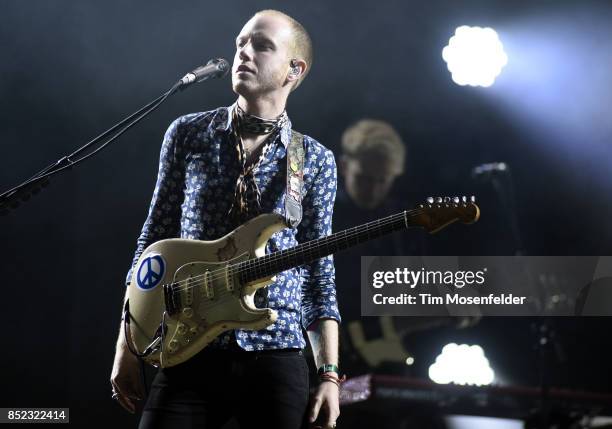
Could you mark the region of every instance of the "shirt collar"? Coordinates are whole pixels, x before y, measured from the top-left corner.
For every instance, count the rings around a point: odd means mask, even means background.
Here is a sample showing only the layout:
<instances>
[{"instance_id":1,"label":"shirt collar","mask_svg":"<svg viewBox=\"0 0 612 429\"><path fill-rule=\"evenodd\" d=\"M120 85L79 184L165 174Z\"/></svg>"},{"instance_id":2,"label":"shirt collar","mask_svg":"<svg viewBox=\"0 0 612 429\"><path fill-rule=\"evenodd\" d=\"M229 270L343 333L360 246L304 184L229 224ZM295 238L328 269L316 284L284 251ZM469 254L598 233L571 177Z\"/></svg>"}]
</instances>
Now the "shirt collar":
<instances>
[{"instance_id":1,"label":"shirt collar","mask_svg":"<svg viewBox=\"0 0 612 429\"><path fill-rule=\"evenodd\" d=\"M220 132L228 132L230 129L234 110L236 106L236 102L228 107L224 107L219 110L215 119L216 124L214 127L215 131ZM280 132L280 139L286 149L289 143L291 135L291 131L292 127L291 121L288 117L288 119L281 129Z\"/></svg>"}]
</instances>

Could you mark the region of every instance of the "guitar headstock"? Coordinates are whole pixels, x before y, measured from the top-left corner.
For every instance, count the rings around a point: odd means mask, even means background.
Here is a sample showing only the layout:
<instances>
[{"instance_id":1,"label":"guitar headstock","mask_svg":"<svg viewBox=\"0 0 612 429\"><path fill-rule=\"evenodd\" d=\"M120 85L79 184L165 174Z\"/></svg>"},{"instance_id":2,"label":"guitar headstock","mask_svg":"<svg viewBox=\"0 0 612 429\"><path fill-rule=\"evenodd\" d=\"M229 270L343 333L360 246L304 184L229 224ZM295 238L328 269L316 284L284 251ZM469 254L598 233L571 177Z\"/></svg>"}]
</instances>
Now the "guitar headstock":
<instances>
[{"instance_id":1,"label":"guitar headstock","mask_svg":"<svg viewBox=\"0 0 612 429\"><path fill-rule=\"evenodd\" d=\"M474 196L469 197L464 196L460 197L431 197L427 198L426 203L419 205L416 209L409 212L411 216L407 222L415 226L420 226L431 233L437 232L453 222L458 221L467 224L476 222L479 218L480 214L480 210L475 202L476 200Z\"/></svg>"}]
</instances>

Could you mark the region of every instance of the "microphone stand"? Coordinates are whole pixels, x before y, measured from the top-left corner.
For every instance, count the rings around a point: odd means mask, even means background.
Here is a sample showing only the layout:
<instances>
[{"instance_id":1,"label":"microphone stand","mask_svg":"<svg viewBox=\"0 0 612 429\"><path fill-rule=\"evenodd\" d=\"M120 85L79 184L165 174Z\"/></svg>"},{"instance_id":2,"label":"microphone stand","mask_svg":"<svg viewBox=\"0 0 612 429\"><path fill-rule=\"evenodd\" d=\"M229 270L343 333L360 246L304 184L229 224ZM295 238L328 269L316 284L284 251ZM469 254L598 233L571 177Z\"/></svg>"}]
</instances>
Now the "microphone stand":
<instances>
[{"instance_id":1,"label":"microphone stand","mask_svg":"<svg viewBox=\"0 0 612 429\"><path fill-rule=\"evenodd\" d=\"M553 350L557 361L564 361L562 344L559 339L554 318L548 316L539 318L538 322L534 322L531 327L535 337L535 348L538 354L539 374L540 402L538 410L528 418L525 425L525 429L548 429L552 423L557 423L554 419L560 417L554 415L550 401L551 369L551 364L553 360ZM493 172L488 178L499 197L508 214L508 220L515 244L515 256L524 255L523 242L516 211L516 206L514 186L510 169L506 167L505 171ZM530 272L526 269L527 278L533 289L538 290L538 305L541 312L546 308L546 293L537 285ZM569 428L569 424L558 424L561 429Z\"/></svg>"},{"instance_id":2,"label":"microphone stand","mask_svg":"<svg viewBox=\"0 0 612 429\"><path fill-rule=\"evenodd\" d=\"M508 214L508 220L515 244L516 254L519 255L524 253L522 236L521 236L516 209L515 195L512 177L510 169L508 168L503 172L503 180L499 174L492 174L490 178L491 182ZM502 180L506 182L505 184Z\"/></svg>"},{"instance_id":3,"label":"microphone stand","mask_svg":"<svg viewBox=\"0 0 612 429\"><path fill-rule=\"evenodd\" d=\"M93 139L72 153L61 158L35 174L24 182L1 194L0 195L0 216L7 215L11 209L15 209L23 202L27 201L49 184L49 178L54 175L70 169L77 164L95 155L120 136L155 110L171 95L195 82L200 82L214 76L207 75L203 76L197 74L201 71L206 72L205 66L195 70L177 82L167 91L155 99ZM112 135L111 137L94 150L78 159L75 158L97 143ZM219 64L219 60L211 60L206 66Z\"/></svg>"}]
</instances>

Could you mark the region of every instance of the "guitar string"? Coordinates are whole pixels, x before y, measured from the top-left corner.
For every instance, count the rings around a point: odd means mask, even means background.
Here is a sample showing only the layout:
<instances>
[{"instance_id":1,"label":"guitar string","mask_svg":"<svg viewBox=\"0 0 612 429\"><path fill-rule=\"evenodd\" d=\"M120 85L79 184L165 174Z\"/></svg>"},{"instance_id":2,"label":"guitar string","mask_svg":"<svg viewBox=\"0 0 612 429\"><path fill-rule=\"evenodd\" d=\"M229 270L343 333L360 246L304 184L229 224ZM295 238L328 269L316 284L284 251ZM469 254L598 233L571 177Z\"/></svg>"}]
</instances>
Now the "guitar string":
<instances>
[{"instance_id":1,"label":"guitar string","mask_svg":"<svg viewBox=\"0 0 612 429\"><path fill-rule=\"evenodd\" d=\"M246 263L254 266L270 264L277 261L283 257L283 252L287 253L300 245L269 254L256 258L236 263L230 266L227 270L223 268L211 271L205 274L200 275L187 279L178 281L170 284L171 286L175 286L183 284L189 284L188 286L175 289L173 291L182 291L200 286L206 282L204 278L208 274L209 280L213 282L229 275L233 275L240 270L245 270L245 267L240 267L241 264ZM366 224L340 231L338 236L326 243L328 247L341 241L349 239L348 234L356 234L367 230L373 227L382 227L387 226L401 219L405 221L405 216L409 214L412 216L417 215L429 210L429 208L419 208L388 216L384 218L366 223ZM317 239L301 244L305 248L301 249L303 254L307 254L316 248L313 242L324 239L328 236ZM246 267L247 270L254 267ZM264 261L267 257L269 261Z\"/></svg>"},{"instance_id":2,"label":"guitar string","mask_svg":"<svg viewBox=\"0 0 612 429\"><path fill-rule=\"evenodd\" d=\"M353 234L368 230L371 227L388 226L401 220L405 222L406 211L395 214L384 218L351 228L345 230L338 233L339 234L343 232ZM195 280L207 276L205 274L194 277L169 284L173 286L185 282L187 286L175 289L174 292L180 292L199 287L206 284L206 280ZM259 261L259 265L263 265L270 264L270 260L265 262L259 260L264 258L273 259L271 257L282 258L282 252L288 252L298 246L265 255L259 258L248 260L243 262L255 261ZM224 269L218 269L207 273L211 276L210 281L213 282L226 276ZM303 253L306 254L317 248L311 243L317 240L312 240L303 244L304 248ZM216 291L213 295L222 297L233 293L226 288ZM231 266L227 271L228 275L232 275L241 269L237 267L241 262L240 262ZM339 236L328 242L328 245L349 239L344 233L343 237ZM426 210L420 209L414 209L408 212L414 215L419 214ZM220 273L220 275L213 276L213 273ZM318 240L324 240L327 236L319 239ZM255 266L255 262L251 263Z\"/></svg>"},{"instance_id":3,"label":"guitar string","mask_svg":"<svg viewBox=\"0 0 612 429\"><path fill-rule=\"evenodd\" d=\"M405 215L408 214L414 215L422 213L430 209L420 208L396 214L352 228L339 232L339 236L329 241L326 245L329 246L354 237L347 237L348 233L354 234L366 231L372 227L376 227L387 226L402 219L405 220ZM214 270L208 273L211 281L216 281L228 275L232 275L241 270L248 270L254 267L241 267L240 264L246 263L254 266L258 265L262 266L269 265L274 262L283 257L283 253L287 253L299 245L291 248L265 255L261 257L236 263L232 265L225 272L225 268ZM195 284L181 288L174 289L177 291L181 291L202 285L206 281L202 278L207 275L204 274L169 284L172 286L196 282ZM320 240L324 240L327 236L301 244L305 248L301 250L303 254L307 254L316 248L314 242ZM269 260L265 261L266 257Z\"/></svg>"},{"instance_id":4,"label":"guitar string","mask_svg":"<svg viewBox=\"0 0 612 429\"><path fill-rule=\"evenodd\" d=\"M204 274L193 277L189 279L182 280L168 284L171 286L192 283L184 288L178 288L174 291L183 291L194 287L198 287L206 281L204 278L207 274L210 276L209 280L213 282L229 275L233 275L242 269L238 266L242 263L247 263L263 265L270 264L272 258L283 258L282 252L287 253L300 245L293 247L265 255L261 257L243 261L230 265L226 273L225 268L217 269ZM365 231L374 226L386 226L390 225L404 217L404 212L390 216L339 232L338 234L345 232L353 234ZM323 240L330 236L326 236L302 244L303 248L302 253L306 254L315 249L313 242L319 240ZM342 237L339 236L334 239L329 241L327 245L348 239L345 233ZM371 223L377 223L375 225L366 226ZM413 210L414 214L418 213L418 210ZM264 261L265 257L270 260ZM198 284L193 284L194 281Z\"/></svg>"},{"instance_id":5,"label":"guitar string","mask_svg":"<svg viewBox=\"0 0 612 429\"><path fill-rule=\"evenodd\" d=\"M425 210L416 209L411 211L406 211L396 214L339 232L337 237L326 243L328 247L333 243L348 239L347 234L352 234L355 236L361 232L367 231L371 227L375 227L379 228L391 225L401 220L408 224L407 220L408 212L412 215L417 215ZM209 272L210 280L214 281L231 274L232 275L241 269L237 266L243 262L228 266L225 274L225 268L214 270ZM174 289L179 292L188 290L206 284L206 280L197 280L194 284L194 279L199 278L206 277L206 274L169 284L172 286L182 283L186 283L190 286ZM267 257L272 258L282 258L282 252L294 249L296 246L292 248L283 250L249 261L258 261ZM303 244L304 247L303 254L307 255L311 251L315 249L315 244L309 244L316 240L312 240ZM207 308L214 306L214 302L200 301L198 307L198 312ZM229 295L232 292L223 287L221 290L215 292L215 296L219 298ZM264 265L271 262L259 262ZM216 273L221 273L221 275L212 275ZM327 236L318 240L324 240Z\"/></svg>"}]
</instances>

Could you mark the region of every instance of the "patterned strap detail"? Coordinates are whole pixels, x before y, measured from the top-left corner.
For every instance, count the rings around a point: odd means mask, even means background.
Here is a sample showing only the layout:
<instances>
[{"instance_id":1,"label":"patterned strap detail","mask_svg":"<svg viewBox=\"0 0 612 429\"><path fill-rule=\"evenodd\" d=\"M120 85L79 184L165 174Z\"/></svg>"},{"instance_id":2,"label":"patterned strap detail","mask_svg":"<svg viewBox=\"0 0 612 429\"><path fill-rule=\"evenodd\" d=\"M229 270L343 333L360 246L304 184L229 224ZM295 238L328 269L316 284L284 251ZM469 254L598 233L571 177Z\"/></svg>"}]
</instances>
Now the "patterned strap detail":
<instances>
[{"instance_id":1,"label":"patterned strap detail","mask_svg":"<svg viewBox=\"0 0 612 429\"><path fill-rule=\"evenodd\" d=\"M302 202L303 174L305 151L303 142L304 136L299 132L292 130L291 139L287 151L287 187L285 199L285 222L289 227L294 228L299 224L302 218Z\"/></svg>"}]
</instances>

